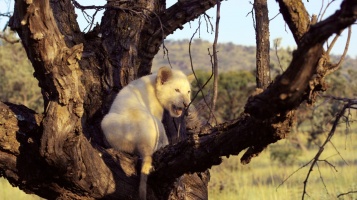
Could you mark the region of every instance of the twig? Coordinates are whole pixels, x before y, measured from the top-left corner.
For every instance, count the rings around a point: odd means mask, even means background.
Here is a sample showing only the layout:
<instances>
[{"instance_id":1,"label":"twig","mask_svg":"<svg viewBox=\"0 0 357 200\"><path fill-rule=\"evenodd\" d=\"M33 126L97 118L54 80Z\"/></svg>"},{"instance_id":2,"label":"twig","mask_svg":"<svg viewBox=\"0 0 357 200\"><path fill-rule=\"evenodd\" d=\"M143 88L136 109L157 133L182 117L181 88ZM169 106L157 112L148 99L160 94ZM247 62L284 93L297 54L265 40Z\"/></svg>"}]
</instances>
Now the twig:
<instances>
[{"instance_id":1,"label":"twig","mask_svg":"<svg viewBox=\"0 0 357 200\"><path fill-rule=\"evenodd\" d=\"M333 0L329 2L328 3L324 10L322 12L323 7L323 3L322 2L321 8L319 14L320 21L321 21L328 8L335 0Z\"/></svg>"},{"instance_id":2,"label":"twig","mask_svg":"<svg viewBox=\"0 0 357 200\"><path fill-rule=\"evenodd\" d=\"M162 45L163 47L163 58L165 58L165 55L169 64L170 68L172 68L172 67L169 55L169 51L164 42L164 40Z\"/></svg>"},{"instance_id":3,"label":"twig","mask_svg":"<svg viewBox=\"0 0 357 200\"><path fill-rule=\"evenodd\" d=\"M151 13L154 13L157 17L158 15L157 14L144 7L137 7L135 6L129 9L130 8L125 8L119 7L119 3L120 4L128 3L130 1L121 1L117 3L115 4L117 5L110 5L106 4L102 6L90 5L92 6L84 6L80 4L75 0L72 0L72 3L76 8L81 10L84 16L87 21L87 22L91 24L90 26L91 28L94 21L95 16L99 10L108 9L120 10L124 12L128 12L135 15L147 17L142 11L143 10L145 10ZM94 15L91 16L84 11L89 9L93 9L96 10L94 14ZM87 19L86 17L90 18L91 19ZM86 29L88 27L87 25Z\"/></svg>"},{"instance_id":4,"label":"twig","mask_svg":"<svg viewBox=\"0 0 357 200\"><path fill-rule=\"evenodd\" d=\"M344 106L336 116L332 127L326 139L322 145L320 146L319 150L313 159L306 177L304 181L303 193L302 194L302 199L304 199L304 198L307 193L306 191L308 180L315 165L317 165L317 163L319 160L319 158L324 150L326 144L330 142L335 132L341 118L344 114L346 110L347 109L351 107L352 105L357 104L357 100L350 99L344 98L334 97L330 97L336 99L338 99L336 100L347 102Z\"/></svg>"},{"instance_id":5,"label":"twig","mask_svg":"<svg viewBox=\"0 0 357 200\"><path fill-rule=\"evenodd\" d=\"M273 17L270 19L269 18L269 22L273 20L279 15L282 14L280 12L278 13Z\"/></svg>"},{"instance_id":6,"label":"twig","mask_svg":"<svg viewBox=\"0 0 357 200\"><path fill-rule=\"evenodd\" d=\"M276 190L278 190L280 186L281 186L289 179L295 174L302 169L309 165L313 160L312 158L311 160L300 167L296 170L294 171L286 178L277 186Z\"/></svg>"},{"instance_id":7,"label":"twig","mask_svg":"<svg viewBox=\"0 0 357 200\"><path fill-rule=\"evenodd\" d=\"M348 165L347 161L345 160L337 148L333 143L331 140L330 143L337 153L338 156L339 154L339 156L346 165Z\"/></svg>"},{"instance_id":8,"label":"twig","mask_svg":"<svg viewBox=\"0 0 357 200\"><path fill-rule=\"evenodd\" d=\"M342 194L337 195L337 198L339 198L345 195L356 193L357 193L357 190L353 191L351 191L344 193L340 193Z\"/></svg>"},{"instance_id":9,"label":"twig","mask_svg":"<svg viewBox=\"0 0 357 200\"><path fill-rule=\"evenodd\" d=\"M253 27L256 33L256 24L254 16L254 6L252 2L248 2L252 5L252 10L249 12L248 12L246 16L249 16L247 15L251 14L253 22Z\"/></svg>"},{"instance_id":10,"label":"twig","mask_svg":"<svg viewBox=\"0 0 357 200\"><path fill-rule=\"evenodd\" d=\"M319 10L318 19L321 15L320 21L321 20L323 15L325 12L327 8L327 6L323 12L322 14L322 11L324 7L324 0L322 0L321 3L320 12Z\"/></svg>"},{"instance_id":11,"label":"twig","mask_svg":"<svg viewBox=\"0 0 357 200\"><path fill-rule=\"evenodd\" d=\"M212 23L210 19L211 17L205 13L203 13L204 18L206 22L207 33L213 33L214 32L214 28ZM211 28L209 32L209 26Z\"/></svg>"},{"instance_id":12,"label":"twig","mask_svg":"<svg viewBox=\"0 0 357 200\"><path fill-rule=\"evenodd\" d=\"M89 27L88 31L90 31L94 23L95 17L98 11L102 10L109 7L107 5L101 6L94 6L96 5L88 6L84 6L80 4L75 0L72 0L72 3L76 8L81 10L84 18L89 24L84 29L84 31ZM92 16L88 14L85 10L89 10L87 9L94 9L95 11L95 12Z\"/></svg>"},{"instance_id":13,"label":"twig","mask_svg":"<svg viewBox=\"0 0 357 200\"><path fill-rule=\"evenodd\" d=\"M214 80L213 87L213 92L211 106L211 112L209 118L210 119L214 114L217 100L218 92L218 77L219 79L218 72L218 62L217 49L217 45L219 33L220 12L220 4L221 6L220 0L217 0L216 22L215 37L214 36L213 50L213 73L214 77L213 82ZM217 120L216 123L217 125Z\"/></svg>"},{"instance_id":14,"label":"twig","mask_svg":"<svg viewBox=\"0 0 357 200\"><path fill-rule=\"evenodd\" d=\"M199 91L196 93L192 99L191 103L189 105L193 102L198 95L200 93L201 93L204 101L209 110L211 109L207 101L203 92L203 88L206 86L213 76L213 74L211 74L211 75L207 81L201 86L198 80L198 78L196 74L193 66L193 62L191 50L192 41L195 35L198 31L200 27L200 23L198 28L197 26L197 28L196 31L195 31L190 39L189 46L189 56L191 68L192 71L197 83L198 88L199 86Z\"/></svg>"},{"instance_id":15,"label":"twig","mask_svg":"<svg viewBox=\"0 0 357 200\"><path fill-rule=\"evenodd\" d=\"M320 174L320 178L326 190L326 188L327 188L319 168L318 162L324 162L327 164L337 172L337 170L335 166L327 160L327 158L323 160L319 159L321 155L324 150L327 143L330 143L335 149L337 153L343 160L346 164L347 164L346 160L342 157L340 153L331 141L332 138L335 132L340 120L344 117L346 110L353 109L357 109L356 107L354 107L357 103L357 99L353 99L345 98L330 96L322 96L331 100L333 100L340 101L345 103L343 107L336 116L332 127L327 137L324 142L320 147L314 158L309 161L305 164L300 167L292 173L278 185L277 189L281 186L296 173L307 166L310 165L310 167L305 179L303 183L304 183L302 198L303 200L305 197L305 195L309 196L307 192L307 184L314 167L317 166ZM357 191L348 191L350 192L340 194L336 197L338 197L352 193L356 193Z\"/></svg>"},{"instance_id":16,"label":"twig","mask_svg":"<svg viewBox=\"0 0 357 200\"><path fill-rule=\"evenodd\" d=\"M320 179L328 195L328 190L324 180L319 166L317 162L316 165L317 166L320 177Z\"/></svg>"},{"instance_id":17,"label":"twig","mask_svg":"<svg viewBox=\"0 0 357 200\"><path fill-rule=\"evenodd\" d=\"M278 62L279 66L282 71L283 73L284 71L281 64L279 55L278 54L278 44L279 42L277 38L275 41L274 39L274 44L275 52Z\"/></svg>"},{"instance_id":18,"label":"twig","mask_svg":"<svg viewBox=\"0 0 357 200\"><path fill-rule=\"evenodd\" d=\"M0 17L6 17L10 18L12 16L12 12L7 12L5 13L0 13Z\"/></svg>"},{"instance_id":19,"label":"twig","mask_svg":"<svg viewBox=\"0 0 357 200\"><path fill-rule=\"evenodd\" d=\"M348 50L351 37L352 33L352 29L350 25L348 28L348 34L345 47L344 50L344 51L338 63L333 65L334 66L330 69L329 69L327 74L329 74L337 70L342 64L347 54ZM330 48L328 49L328 53L329 53L333 46L332 42ZM337 37L336 35L335 39Z\"/></svg>"},{"instance_id":20,"label":"twig","mask_svg":"<svg viewBox=\"0 0 357 200\"><path fill-rule=\"evenodd\" d=\"M0 13L0 17L6 17L10 19L12 15L12 12L7 12L5 13ZM4 33L9 23L9 19L5 24L2 30Z\"/></svg>"},{"instance_id":21,"label":"twig","mask_svg":"<svg viewBox=\"0 0 357 200\"><path fill-rule=\"evenodd\" d=\"M98 12L98 10L95 10L94 14L92 16L92 20L90 24L90 26L88 30L91 30L94 23L95 17Z\"/></svg>"}]
</instances>

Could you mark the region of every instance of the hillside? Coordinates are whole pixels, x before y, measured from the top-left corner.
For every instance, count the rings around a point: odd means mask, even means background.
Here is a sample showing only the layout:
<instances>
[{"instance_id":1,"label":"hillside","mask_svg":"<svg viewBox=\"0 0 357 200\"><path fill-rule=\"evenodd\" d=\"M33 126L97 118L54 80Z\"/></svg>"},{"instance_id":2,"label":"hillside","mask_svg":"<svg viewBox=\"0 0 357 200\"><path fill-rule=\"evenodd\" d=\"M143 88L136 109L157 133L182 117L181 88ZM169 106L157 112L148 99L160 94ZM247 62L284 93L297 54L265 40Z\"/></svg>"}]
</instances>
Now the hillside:
<instances>
[{"instance_id":1,"label":"hillside","mask_svg":"<svg viewBox=\"0 0 357 200\"><path fill-rule=\"evenodd\" d=\"M237 70L244 70L253 71L255 68L255 53L256 51L255 46L244 46L231 43L218 43L218 50L219 68L221 72ZM156 71L157 68L163 65L169 65L167 55L169 56L172 67L179 68L184 70L191 69L189 50L189 40L166 40L165 45L168 51L168 54L163 51L162 47L156 56L153 62L153 71ZM212 43L199 39L195 39L191 45L191 52L193 65L194 69L210 70L212 66L211 63L211 58L209 55L209 50L212 55ZM290 60L292 49L286 48L279 48L278 53L279 59L283 69L285 69ZM356 68L357 64L357 58L354 59L348 56L347 56L343 64L343 70L347 69ZM273 68L280 69L275 49L271 45L271 65ZM337 60L339 56L332 56L332 60Z\"/></svg>"}]
</instances>

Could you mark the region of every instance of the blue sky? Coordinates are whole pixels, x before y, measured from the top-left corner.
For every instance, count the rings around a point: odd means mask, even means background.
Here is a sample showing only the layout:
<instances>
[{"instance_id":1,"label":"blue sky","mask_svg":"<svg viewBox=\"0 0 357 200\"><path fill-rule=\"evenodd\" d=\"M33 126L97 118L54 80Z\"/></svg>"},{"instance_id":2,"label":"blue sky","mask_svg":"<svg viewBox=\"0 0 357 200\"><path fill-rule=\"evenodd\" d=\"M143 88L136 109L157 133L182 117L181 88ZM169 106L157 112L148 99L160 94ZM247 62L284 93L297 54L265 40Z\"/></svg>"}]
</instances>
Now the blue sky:
<instances>
[{"instance_id":1,"label":"blue sky","mask_svg":"<svg viewBox=\"0 0 357 200\"><path fill-rule=\"evenodd\" d=\"M249 46L255 46L255 35L251 13L252 7L251 2L254 0L229 0L227 1L222 1L221 8L221 13L219 35L218 42L231 43ZM270 23L270 35L271 47L273 47L272 41L277 38L281 38L281 46L295 48L296 46L290 31L284 22L282 17L279 13L278 5L275 0L268 0L269 13ZM198 26L198 19L185 25L183 30L176 30L173 34L168 36L167 39L190 39ZM322 4L325 6L332 0L303 0L304 3L309 13L319 15ZM353 57L357 57L357 25L352 25L352 36L348 54ZM196 34L194 38L200 38L205 40L214 41L214 33L207 33L206 23L202 21L200 35ZM344 31L337 43L332 51L335 54L342 54L347 36L347 31ZM335 12L339 7L342 1L343 0L335 0L330 6L324 15L324 18L329 16ZM83 5L104 5L106 1L104 0L78 0L79 3ZM7 4L11 0L0 0L0 10L3 11L11 10L12 6L8 8ZM216 6L207 12L208 15L212 17L211 19L213 26L215 23L215 18ZM81 13L78 13L78 20L81 27L84 28L87 24ZM167 0L167 7L178 1L176 0ZM0 19L0 27L2 30L5 19ZM99 12L96 17L96 21L100 21L101 16Z\"/></svg>"},{"instance_id":2,"label":"blue sky","mask_svg":"<svg viewBox=\"0 0 357 200\"><path fill-rule=\"evenodd\" d=\"M235 44L254 46L256 45L252 16L250 13L252 9L251 1L247 0L231 0L227 1L223 1L221 5L221 12L218 42L231 42ZM295 42L289 29L285 24L282 15L279 14L279 7L275 0L268 0L269 15L270 23L270 35L271 47L273 47L272 43L275 38L282 38L281 45L285 47L289 46L293 48L296 47ZM185 39L190 38L195 31L198 25L198 20L196 20L190 24L186 24L183 30L178 30L174 32L174 34L167 37L169 39ZM309 13L318 15L320 12L322 2L324 2L326 7L328 0L308 0L310 1L304 0L303 1ZM353 35L350 42L349 51L349 55L353 57L357 57L357 24L351 27ZM335 54L342 54L343 52L347 36L347 30L341 34L341 37L332 51ZM342 0L336 0L329 8L324 15L326 18L335 12L340 6ZM207 34L204 27L201 31L201 38L212 41L214 38L214 34ZM216 7L206 13L214 18L212 20L215 24L215 17ZM173 0L170 0L167 2L177 2Z\"/></svg>"}]
</instances>

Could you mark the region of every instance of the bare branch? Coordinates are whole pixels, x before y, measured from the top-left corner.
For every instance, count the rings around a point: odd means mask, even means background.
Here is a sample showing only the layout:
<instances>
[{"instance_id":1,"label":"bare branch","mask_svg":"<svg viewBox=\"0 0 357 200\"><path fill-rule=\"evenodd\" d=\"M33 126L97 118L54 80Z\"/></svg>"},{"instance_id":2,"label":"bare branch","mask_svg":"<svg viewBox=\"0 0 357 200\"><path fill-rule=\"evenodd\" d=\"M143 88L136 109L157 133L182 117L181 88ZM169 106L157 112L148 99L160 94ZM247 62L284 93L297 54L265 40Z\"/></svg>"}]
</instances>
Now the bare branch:
<instances>
[{"instance_id":1,"label":"bare branch","mask_svg":"<svg viewBox=\"0 0 357 200\"><path fill-rule=\"evenodd\" d=\"M337 31L340 31L346 28L356 21L357 15L354 10L356 2L352 0L346 0L341 4L341 9L336 12L327 19L316 24L311 27L308 32L304 33L304 37L298 40L299 41L299 48L294 52L292 61L290 64L288 69L274 83L269 86L269 91L266 91L258 95L251 99L253 104L251 104L245 108L247 112L252 113L259 118L264 118L272 115L268 113L275 113L279 112L284 113L286 109L289 110L297 105L295 105L297 98L300 98L302 94L306 92L307 87L312 77L316 72L318 62L322 55L322 45L331 35ZM273 91L279 91L273 99L266 99L264 96ZM263 105L272 105L266 110L262 110ZM265 98L268 102L260 101Z\"/></svg>"},{"instance_id":2,"label":"bare branch","mask_svg":"<svg viewBox=\"0 0 357 200\"><path fill-rule=\"evenodd\" d=\"M216 21L216 26L214 39L213 48L213 92L211 106L210 112L209 119L214 115L216 104L218 93L218 77L219 79L218 72L218 61L217 50L217 46L219 31L220 13L220 7L221 5L220 0L217 0Z\"/></svg>"},{"instance_id":3,"label":"bare branch","mask_svg":"<svg viewBox=\"0 0 357 200\"><path fill-rule=\"evenodd\" d=\"M156 13L159 15L164 28L163 34L160 30L159 19L157 18L153 18L145 22L145 29L148 31L143 31L141 38L148 38L148 40L143 40L139 53L142 57L142 61L138 71L139 75L145 75L149 73L148 71L140 71L149 68L146 66L151 66L151 61L158 51L162 40L162 37L166 38L166 36L171 34L177 29L182 29L184 24L199 17L200 15L204 14L206 10L216 5L217 1L215 0L209 0L205 1L199 0L193 0L189 1L179 1L163 12Z\"/></svg>"},{"instance_id":4,"label":"bare branch","mask_svg":"<svg viewBox=\"0 0 357 200\"><path fill-rule=\"evenodd\" d=\"M323 0L322 2L319 14L319 17L317 17L321 19L318 21L321 21L328 8L332 5L331 4L335 2L335 0L331 0L331 2L330 0L324 9L323 10L324 5L323 7Z\"/></svg>"},{"instance_id":5,"label":"bare branch","mask_svg":"<svg viewBox=\"0 0 357 200\"><path fill-rule=\"evenodd\" d=\"M282 72L284 72L284 70L281 64L279 55L278 54L278 48L280 41L280 39L276 39L275 38L274 43L275 54L278 61L279 66Z\"/></svg>"},{"instance_id":6,"label":"bare branch","mask_svg":"<svg viewBox=\"0 0 357 200\"><path fill-rule=\"evenodd\" d=\"M327 143L331 143L339 155L341 156L341 155L336 148L332 143L331 140L341 119L344 115L346 111L347 110L357 104L357 99L352 99L344 98L329 96L324 96L326 97L333 100L340 101L345 103L344 107L340 110L338 114L337 114L332 127L330 131L323 144L320 146L318 151L314 157L314 158L309 161L305 164L300 167L292 173L278 185L277 189L282 185L289 179L299 171L304 168L310 165L309 170L303 183L304 183L303 187L302 198L303 200L307 194L308 195L307 189L308 181L312 172L313 172L315 166L317 167L319 172L320 178L327 192L327 188L319 168L318 162L323 162L330 166L332 168L337 172L336 166L329 162L328 158L324 159L323 160L319 159L327 144ZM347 162L342 158L344 157L341 157L346 164Z\"/></svg>"},{"instance_id":7,"label":"bare branch","mask_svg":"<svg viewBox=\"0 0 357 200\"><path fill-rule=\"evenodd\" d=\"M314 157L312 161L308 172L304 181L303 193L302 194L302 199L304 199L306 194L307 194L307 190L308 180L316 164L316 166L318 166L317 162L320 161L319 159L321 155L325 148L326 144L330 142L335 132L340 120L344 115L345 111L352 106L357 104L357 100L355 99L340 98L336 97L330 97L332 98L340 101L347 102L339 112L338 114L337 114L332 127L328 135L323 143L320 147L319 150ZM323 161L326 162L331 165L334 169L335 167L325 160Z\"/></svg>"},{"instance_id":8,"label":"bare branch","mask_svg":"<svg viewBox=\"0 0 357 200\"><path fill-rule=\"evenodd\" d=\"M214 32L214 28L212 23L211 21L211 17L205 13L204 12L203 16L206 23L207 33L212 33Z\"/></svg>"},{"instance_id":9,"label":"bare branch","mask_svg":"<svg viewBox=\"0 0 357 200\"><path fill-rule=\"evenodd\" d=\"M327 193L328 193L327 187L324 180L321 172L320 167L318 163L316 163L316 167L317 166L320 178L321 181Z\"/></svg>"},{"instance_id":10,"label":"bare branch","mask_svg":"<svg viewBox=\"0 0 357 200\"><path fill-rule=\"evenodd\" d=\"M327 72L327 74L329 74L337 70L342 64L347 54L351 37L352 33L352 29L350 25L348 28L348 34L347 38L346 43L343 54L341 56L337 64L332 64L329 68ZM339 36L337 35L336 35L333 41L327 51L327 55L329 54L333 47L335 42Z\"/></svg>"},{"instance_id":11,"label":"bare branch","mask_svg":"<svg viewBox=\"0 0 357 200\"><path fill-rule=\"evenodd\" d=\"M338 195L337 194L337 198L339 198L346 195L350 194L357 193L357 190L353 191L349 191L345 193L342 193Z\"/></svg>"},{"instance_id":12,"label":"bare branch","mask_svg":"<svg viewBox=\"0 0 357 200\"><path fill-rule=\"evenodd\" d=\"M4 13L0 13L0 17L6 17L10 18L11 17L13 13L11 12L6 12Z\"/></svg>"},{"instance_id":13,"label":"bare branch","mask_svg":"<svg viewBox=\"0 0 357 200\"><path fill-rule=\"evenodd\" d=\"M203 89L209 82L212 78L213 76L213 72L211 75L201 87L201 83L198 80L198 78L195 72L193 64L192 54L191 49L192 41L195 35L200 28L201 23L199 21L199 24L196 30L193 34L190 39L189 46L189 54L191 70L193 72L196 82L197 80L197 85L199 89L197 93L192 97L192 102L195 100L199 93L201 93L203 100L205 104L210 111L210 113L212 113L210 109L211 109L209 102L206 98L207 98L205 94L203 93ZM209 120L207 122L209 125Z\"/></svg>"},{"instance_id":14,"label":"bare branch","mask_svg":"<svg viewBox=\"0 0 357 200\"><path fill-rule=\"evenodd\" d=\"M279 189L280 185L281 186L294 175L299 171L309 165L313 160L312 158L311 160L300 167L298 169L294 171L286 178L277 186L276 190Z\"/></svg>"},{"instance_id":15,"label":"bare branch","mask_svg":"<svg viewBox=\"0 0 357 200\"><path fill-rule=\"evenodd\" d=\"M254 9L254 4L250 2L249 2L252 6L252 10L251 11L247 13L246 17L250 14L252 18L253 26L253 27L256 32L256 23L254 15L255 14Z\"/></svg>"}]
</instances>

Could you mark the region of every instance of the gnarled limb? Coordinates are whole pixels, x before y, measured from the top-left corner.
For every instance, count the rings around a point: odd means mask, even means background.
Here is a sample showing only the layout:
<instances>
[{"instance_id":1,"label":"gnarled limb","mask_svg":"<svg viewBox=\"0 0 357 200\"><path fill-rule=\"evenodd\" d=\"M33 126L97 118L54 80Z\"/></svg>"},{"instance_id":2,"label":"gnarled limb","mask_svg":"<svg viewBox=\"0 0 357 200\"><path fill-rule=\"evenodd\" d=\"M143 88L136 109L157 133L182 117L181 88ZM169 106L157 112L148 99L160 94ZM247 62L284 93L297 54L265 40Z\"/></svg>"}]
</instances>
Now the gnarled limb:
<instances>
[{"instance_id":1,"label":"gnarled limb","mask_svg":"<svg viewBox=\"0 0 357 200\"><path fill-rule=\"evenodd\" d=\"M151 19L145 23L144 33L143 31L141 35L142 40L140 44L140 48L139 54L142 60L138 73L139 76L145 75L149 73L151 68L152 60L159 50L159 48L166 36L172 34L175 30L183 28L183 25L195 19L202 14L208 9L213 7L217 4L217 0L192 0L188 1L179 1L167 9L160 12L151 14Z\"/></svg>"},{"instance_id":2,"label":"gnarled limb","mask_svg":"<svg viewBox=\"0 0 357 200\"><path fill-rule=\"evenodd\" d=\"M246 112L253 114L255 116L263 119L271 117L279 113L283 114L295 108L303 101L308 99L302 98L304 93L310 93L307 91L308 84L316 70L318 62L322 54L322 45L332 34L337 33L355 22L357 18L357 11L356 2L352 0L345 0L341 5L342 8L325 20L311 26L298 43L298 49L294 52L292 61L287 70L279 77L274 82L271 86L269 86L270 89L254 97L248 105L246 105ZM268 109L262 109L266 104L270 105ZM268 94L272 92L277 94ZM271 98L265 98L269 96Z\"/></svg>"},{"instance_id":3,"label":"gnarled limb","mask_svg":"<svg viewBox=\"0 0 357 200\"><path fill-rule=\"evenodd\" d=\"M37 77L46 97L46 109L43 117L19 106L0 104L0 172L14 184L19 185L26 191L35 193L50 199L58 197L90 199L97 198L107 198L136 199L138 178L135 174L127 177L121 169L131 162L136 163L137 157L102 149L103 142L96 138L92 140L92 135L101 136L98 122L103 114L100 107L107 93L101 91L116 85L120 86L132 76L129 69L118 76L122 82L114 84L117 79L104 79L105 74L120 72L112 69L113 65L119 69L126 66L116 65L121 57L116 55L128 56L121 64L135 63L134 72L140 63L132 43L138 41L139 32L126 32L134 35L123 32L121 36L134 37L112 45L121 48L116 50L110 46L110 39L106 38L102 40L91 36L82 44L77 43L81 38L68 42L63 35L64 31L58 25L48 4L35 0L28 4L24 1L17 0L16 4L18 9L15 13L12 26L18 31L35 69ZM292 121L292 112L302 101L307 99L308 83L316 71L316 65L322 51L322 43L331 35L354 23L357 17L357 1L345 0L340 10L329 18L311 27L303 36L288 70L265 91L251 98L246 105L246 110L237 121L224 124L200 133L193 133L189 139L162 149L154 155L154 165L156 170L149 178L149 192L151 199L160 194L169 195L170 186L175 185L174 180L185 173L205 170L213 165L219 164L221 156L235 155L248 147L254 149L243 157L243 162L247 162L267 145L285 137L290 129ZM103 30L109 30L110 24L102 24ZM111 36L121 40L114 32L120 29L115 29ZM102 62L108 64L103 67L94 65ZM92 48L101 46L98 51ZM130 42L128 47L124 41ZM19 116L26 116L25 120ZM94 55L89 51L94 50ZM143 21L137 20L144 25Z\"/></svg>"}]
</instances>

